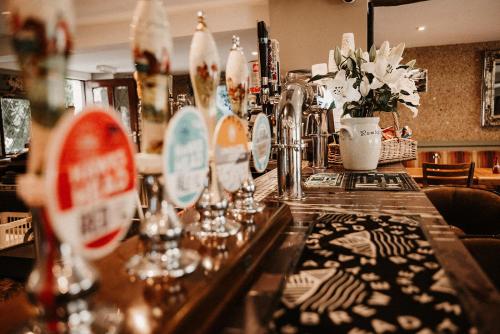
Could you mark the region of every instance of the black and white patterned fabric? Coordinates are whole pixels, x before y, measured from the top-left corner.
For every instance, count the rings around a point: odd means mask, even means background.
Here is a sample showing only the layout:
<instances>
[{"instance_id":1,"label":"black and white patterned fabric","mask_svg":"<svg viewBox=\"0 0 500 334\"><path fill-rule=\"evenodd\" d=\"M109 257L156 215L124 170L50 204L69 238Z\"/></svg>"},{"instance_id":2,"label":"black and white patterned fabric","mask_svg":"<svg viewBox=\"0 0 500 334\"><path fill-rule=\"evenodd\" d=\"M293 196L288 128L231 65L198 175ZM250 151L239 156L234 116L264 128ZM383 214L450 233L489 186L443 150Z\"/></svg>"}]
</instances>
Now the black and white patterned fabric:
<instances>
[{"instance_id":1,"label":"black and white patterned fabric","mask_svg":"<svg viewBox=\"0 0 500 334\"><path fill-rule=\"evenodd\" d=\"M365 172L348 172L345 188L349 191L354 191L358 190L365 191L419 191L419 188L415 181L406 173L387 173Z\"/></svg>"},{"instance_id":2,"label":"black and white patterned fabric","mask_svg":"<svg viewBox=\"0 0 500 334\"><path fill-rule=\"evenodd\" d=\"M344 177L344 173L317 173L308 177L305 182L305 186L311 188L319 187L317 188L326 187L341 187Z\"/></svg>"},{"instance_id":3,"label":"black and white patterned fabric","mask_svg":"<svg viewBox=\"0 0 500 334\"><path fill-rule=\"evenodd\" d=\"M274 313L271 327L275 332L284 334L305 333L348 333L352 334L371 333L466 333L473 332L453 289L416 220L406 217L342 214L326 214L318 220L306 242L306 246L299 262L298 272L289 278L283 293L280 305Z\"/></svg>"}]
</instances>

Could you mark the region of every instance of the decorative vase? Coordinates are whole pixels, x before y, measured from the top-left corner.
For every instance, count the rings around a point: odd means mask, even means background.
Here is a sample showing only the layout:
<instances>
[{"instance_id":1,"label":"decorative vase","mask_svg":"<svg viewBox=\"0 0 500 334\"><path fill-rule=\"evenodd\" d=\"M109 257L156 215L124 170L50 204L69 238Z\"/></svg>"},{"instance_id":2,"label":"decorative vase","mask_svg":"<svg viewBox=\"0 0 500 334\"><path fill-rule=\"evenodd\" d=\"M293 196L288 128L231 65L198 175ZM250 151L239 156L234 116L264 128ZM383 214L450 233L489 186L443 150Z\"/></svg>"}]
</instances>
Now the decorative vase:
<instances>
[{"instance_id":1,"label":"decorative vase","mask_svg":"<svg viewBox=\"0 0 500 334\"><path fill-rule=\"evenodd\" d=\"M381 130L379 126L379 117L365 117L361 118L345 118L341 119L340 134L340 150L344 168L350 170L371 170L376 169L379 160L381 148Z\"/></svg>"}]
</instances>

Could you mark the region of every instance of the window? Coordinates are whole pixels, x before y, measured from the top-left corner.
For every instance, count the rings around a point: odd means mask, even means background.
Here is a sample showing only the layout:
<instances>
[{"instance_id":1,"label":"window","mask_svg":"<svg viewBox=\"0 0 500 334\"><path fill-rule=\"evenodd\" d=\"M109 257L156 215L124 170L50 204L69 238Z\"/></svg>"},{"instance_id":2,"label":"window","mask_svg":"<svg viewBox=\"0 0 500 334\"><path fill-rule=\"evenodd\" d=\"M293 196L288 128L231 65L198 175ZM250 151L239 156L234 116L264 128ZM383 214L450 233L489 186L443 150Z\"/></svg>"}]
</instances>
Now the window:
<instances>
[{"instance_id":1,"label":"window","mask_svg":"<svg viewBox=\"0 0 500 334\"><path fill-rule=\"evenodd\" d=\"M75 114L83 110L84 105L84 101L83 82L79 80L66 79L65 84L65 104L66 108L74 107Z\"/></svg>"},{"instance_id":2,"label":"window","mask_svg":"<svg viewBox=\"0 0 500 334\"><path fill-rule=\"evenodd\" d=\"M18 153L22 151L27 143L29 143L31 126L31 120L30 105L28 100L19 98L1 98L0 103L2 116L3 132L5 149L5 153L8 154Z\"/></svg>"}]
</instances>

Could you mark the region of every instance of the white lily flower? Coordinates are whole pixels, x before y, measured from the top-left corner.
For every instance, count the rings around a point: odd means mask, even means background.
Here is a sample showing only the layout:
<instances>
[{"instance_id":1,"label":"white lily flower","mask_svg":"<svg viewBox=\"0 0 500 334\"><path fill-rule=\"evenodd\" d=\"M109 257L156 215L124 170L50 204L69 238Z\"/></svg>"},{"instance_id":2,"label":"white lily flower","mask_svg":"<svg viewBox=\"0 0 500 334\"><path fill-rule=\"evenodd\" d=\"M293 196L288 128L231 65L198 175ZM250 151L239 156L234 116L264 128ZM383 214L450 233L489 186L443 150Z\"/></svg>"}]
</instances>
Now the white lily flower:
<instances>
[{"instance_id":1,"label":"white lily flower","mask_svg":"<svg viewBox=\"0 0 500 334\"><path fill-rule=\"evenodd\" d=\"M371 90L375 90L383 86L383 83L379 81L375 76L373 79L371 84L368 79L365 75L360 84L360 92L363 97L367 96Z\"/></svg>"},{"instance_id":2,"label":"white lily flower","mask_svg":"<svg viewBox=\"0 0 500 334\"><path fill-rule=\"evenodd\" d=\"M366 62L369 62L369 53L365 51L361 54L361 58Z\"/></svg>"},{"instance_id":3,"label":"white lily flower","mask_svg":"<svg viewBox=\"0 0 500 334\"><path fill-rule=\"evenodd\" d=\"M377 57L375 62L371 62L365 63L361 65L361 70L371 74L377 79L381 82L389 85L390 87L396 84L401 77L404 72L399 69L393 68L388 62L386 58L381 57Z\"/></svg>"},{"instance_id":4,"label":"white lily flower","mask_svg":"<svg viewBox=\"0 0 500 334\"><path fill-rule=\"evenodd\" d=\"M346 102L358 101L361 97L360 91L353 87L357 79L353 78L346 78L346 74L345 70L340 70L336 75L334 79L329 80L326 82L327 90L331 92L337 108L343 107Z\"/></svg>"},{"instance_id":5,"label":"white lily flower","mask_svg":"<svg viewBox=\"0 0 500 334\"><path fill-rule=\"evenodd\" d=\"M318 99L318 103L320 106L320 107L325 109L329 108L333 101L334 102L335 101L333 93L330 90L326 89L322 96L318 96L317 99Z\"/></svg>"},{"instance_id":6,"label":"white lily flower","mask_svg":"<svg viewBox=\"0 0 500 334\"><path fill-rule=\"evenodd\" d=\"M328 72L335 72L339 70L338 65L335 60L335 52L334 50L330 50L329 52L328 65Z\"/></svg>"},{"instance_id":7,"label":"white lily flower","mask_svg":"<svg viewBox=\"0 0 500 334\"><path fill-rule=\"evenodd\" d=\"M388 66L390 66L394 69L396 69L399 65L399 64L402 59L402 55L404 51L405 45L404 43L401 43L395 47L391 49L390 48L389 54L387 58L388 62Z\"/></svg>"},{"instance_id":8,"label":"white lily flower","mask_svg":"<svg viewBox=\"0 0 500 334\"><path fill-rule=\"evenodd\" d=\"M381 46L380 48L377 52L377 56L376 58L380 57L385 58L387 58L389 54L390 50L389 43L388 41L384 41Z\"/></svg>"},{"instance_id":9,"label":"white lily flower","mask_svg":"<svg viewBox=\"0 0 500 334\"><path fill-rule=\"evenodd\" d=\"M391 49L389 48L389 44L386 40L377 53L377 56L374 62L367 62L361 66L362 71L370 73L381 82L387 84L391 89L391 93L399 93L398 87L398 83L405 71L402 69L397 69L402 58L402 54L404 50L404 44L402 43Z\"/></svg>"},{"instance_id":10,"label":"white lily flower","mask_svg":"<svg viewBox=\"0 0 500 334\"><path fill-rule=\"evenodd\" d=\"M399 81L395 84L394 89L398 91L396 92L404 91L411 94L417 90L416 86L415 81L405 76L402 76Z\"/></svg>"}]
</instances>

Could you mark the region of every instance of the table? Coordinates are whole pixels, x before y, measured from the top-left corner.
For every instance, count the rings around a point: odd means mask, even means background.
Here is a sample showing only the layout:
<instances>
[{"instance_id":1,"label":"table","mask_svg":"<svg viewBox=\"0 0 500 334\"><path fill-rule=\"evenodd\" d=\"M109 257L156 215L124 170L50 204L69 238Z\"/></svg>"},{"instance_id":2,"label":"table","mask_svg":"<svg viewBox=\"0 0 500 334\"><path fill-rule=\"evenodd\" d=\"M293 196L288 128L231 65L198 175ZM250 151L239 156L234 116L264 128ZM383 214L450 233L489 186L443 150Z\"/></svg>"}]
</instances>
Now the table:
<instances>
[{"instance_id":1,"label":"table","mask_svg":"<svg viewBox=\"0 0 500 334\"><path fill-rule=\"evenodd\" d=\"M481 185L485 185L486 186L495 188L500 186L500 174L493 174L492 169L490 168L475 168L474 173L474 183ZM417 182L421 183L423 178L423 172L422 168L410 168L406 168L409 175L413 177Z\"/></svg>"},{"instance_id":2,"label":"table","mask_svg":"<svg viewBox=\"0 0 500 334\"><path fill-rule=\"evenodd\" d=\"M280 247L267 254L267 259L260 274L240 300L232 306L234 311L226 311L219 325L226 328L225 333L244 332L250 333L265 329L282 290L284 277L293 270L303 247L307 236L317 218L326 213L348 213L356 212L418 216L421 228L430 243L438 261L453 284L459 299L469 319L478 329L480 333L500 333L500 324L498 320L500 305L500 295L488 278L454 234L423 192L346 191L342 188L321 189L304 188L306 197L302 202L287 202L293 215L293 222L283 234L284 239ZM132 238L120 246L112 255L100 260L97 264L102 270L103 283L98 298L103 301L115 301L122 305L135 305L137 310L150 310L146 299L156 295L165 306L169 294L161 290L152 290L146 295L139 283L125 283L121 269L124 262L132 255L136 248L137 240ZM0 329L11 328L13 324L18 324L34 313L33 308L29 306L25 295L22 294L0 305ZM268 201L269 205L277 205L279 201L275 197L277 174L275 169L256 179L256 198ZM405 172L403 165L397 164L379 168L380 172ZM304 177L313 173L309 168L304 168L303 173ZM163 317L175 315L167 307L167 312ZM203 289L203 285L199 284L197 289ZM343 171L340 167L332 171ZM214 301L214 306L221 304Z\"/></svg>"}]
</instances>

